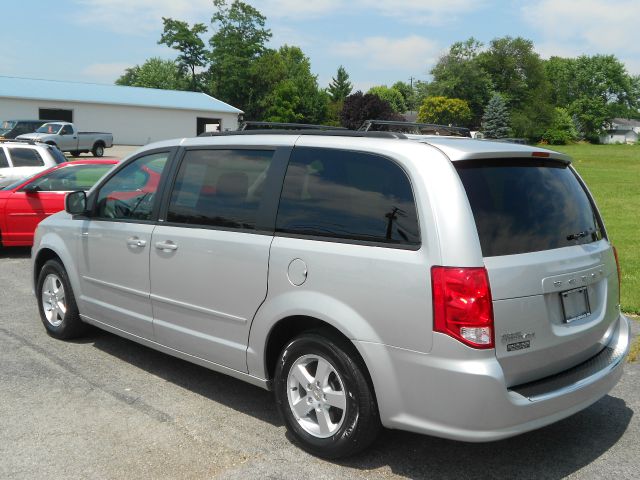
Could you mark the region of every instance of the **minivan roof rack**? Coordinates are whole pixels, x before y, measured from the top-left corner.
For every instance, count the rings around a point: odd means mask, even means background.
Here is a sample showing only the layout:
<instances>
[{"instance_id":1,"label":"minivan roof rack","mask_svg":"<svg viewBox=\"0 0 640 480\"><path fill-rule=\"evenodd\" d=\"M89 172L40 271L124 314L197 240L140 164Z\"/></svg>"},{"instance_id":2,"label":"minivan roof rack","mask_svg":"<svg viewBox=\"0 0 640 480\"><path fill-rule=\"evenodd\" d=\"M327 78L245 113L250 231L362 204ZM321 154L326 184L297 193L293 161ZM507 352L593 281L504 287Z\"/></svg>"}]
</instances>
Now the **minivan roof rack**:
<instances>
[{"instance_id":1,"label":"minivan roof rack","mask_svg":"<svg viewBox=\"0 0 640 480\"><path fill-rule=\"evenodd\" d=\"M402 133L417 134L426 134L445 135L471 137L470 129L463 127L455 127L444 125L425 123L410 122L389 120L366 120L357 131L393 131Z\"/></svg>"},{"instance_id":2,"label":"minivan roof rack","mask_svg":"<svg viewBox=\"0 0 640 480\"><path fill-rule=\"evenodd\" d=\"M254 121L245 121L240 123L238 129L239 131L252 130L269 130L273 129L286 130L347 130L346 128L342 127L324 125L308 124L300 123L278 122Z\"/></svg>"},{"instance_id":3,"label":"minivan roof rack","mask_svg":"<svg viewBox=\"0 0 640 480\"><path fill-rule=\"evenodd\" d=\"M214 136L254 135L301 135L355 137L384 138L407 139L406 135L400 132L382 131L357 131L344 129L338 130L318 130L306 129L298 130L276 129L268 129L264 130L245 130L214 132L205 132L198 135L199 137Z\"/></svg>"}]
</instances>

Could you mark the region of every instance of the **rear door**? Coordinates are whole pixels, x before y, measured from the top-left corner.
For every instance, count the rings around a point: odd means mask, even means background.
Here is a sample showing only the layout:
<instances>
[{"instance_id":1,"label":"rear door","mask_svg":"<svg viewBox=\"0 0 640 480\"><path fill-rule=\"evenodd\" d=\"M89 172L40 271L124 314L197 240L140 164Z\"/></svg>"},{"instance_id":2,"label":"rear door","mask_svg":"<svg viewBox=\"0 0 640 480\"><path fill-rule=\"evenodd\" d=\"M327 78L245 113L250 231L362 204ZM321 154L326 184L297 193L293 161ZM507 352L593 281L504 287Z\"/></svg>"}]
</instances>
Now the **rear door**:
<instances>
[{"instance_id":1,"label":"rear door","mask_svg":"<svg viewBox=\"0 0 640 480\"><path fill-rule=\"evenodd\" d=\"M277 202L289 149L253 148L188 149L179 166L173 187L166 200L164 220L153 233L151 244L151 296L156 337L159 342L174 349L241 371L247 371L246 356L247 341L252 318L266 296L269 252L273 234Z\"/></svg>"},{"instance_id":2,"label":"rear door","mask_svg":"<svg viewBox=\"0 0 640 480\"><path fill-rule=\"evenodd\" d=\"M0 145L0 188L13 183L14 174L6 154L5 148Z\"/></svg>"},{"instance_id":3,"label":"rear door","mask_svg":"<svg viewBox=\"0 0 640 480\"><path fill-rule=\"evenodd\" d=\"M465 188L473 212L490 281L494 312L496 352L509 385L516 385L557 373L590 358L603 348L609 331L618 315L618 288L615 260L593 201L576 172L565 161L516 159L509 159L454 162Z\"/></svg>"}]
</instances>

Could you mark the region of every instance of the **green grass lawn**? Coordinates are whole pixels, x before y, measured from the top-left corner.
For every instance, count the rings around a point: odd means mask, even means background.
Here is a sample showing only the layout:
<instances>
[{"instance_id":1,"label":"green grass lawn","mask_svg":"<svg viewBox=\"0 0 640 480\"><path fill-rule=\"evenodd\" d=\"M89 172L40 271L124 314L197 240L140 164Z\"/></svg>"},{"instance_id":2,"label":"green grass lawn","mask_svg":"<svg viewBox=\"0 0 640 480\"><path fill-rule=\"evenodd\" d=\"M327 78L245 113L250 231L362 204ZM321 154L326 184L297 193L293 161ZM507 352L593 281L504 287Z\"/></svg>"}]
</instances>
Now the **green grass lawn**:
<instances>
[{"instance_id":1,"label":"green grass lawn","mask_svg":"<svg viewBox=\"0 0 640 480\"><path fill-rule=\"evenodd\" d=\"M626 312L640 314L640 145L600 145L579 144L566 146L547 147L568 154L573 158L573 165L584 179L595 198L604 220L610 240L618 251L622 273L622 288L621 299L622 309Z\"/></svg>"}]
</instances>

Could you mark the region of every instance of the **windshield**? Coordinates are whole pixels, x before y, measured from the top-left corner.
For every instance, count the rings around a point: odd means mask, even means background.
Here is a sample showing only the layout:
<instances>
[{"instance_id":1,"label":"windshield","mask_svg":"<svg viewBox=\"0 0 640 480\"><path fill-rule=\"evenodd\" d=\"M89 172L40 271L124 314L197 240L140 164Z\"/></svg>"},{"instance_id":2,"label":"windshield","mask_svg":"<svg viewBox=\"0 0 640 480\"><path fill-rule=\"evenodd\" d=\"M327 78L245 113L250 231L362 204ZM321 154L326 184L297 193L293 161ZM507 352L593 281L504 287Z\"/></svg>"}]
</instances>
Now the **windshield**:
<instances>
[{"instance_id":1,"label":"windshield","mask_svg":"<svg viewBox=\"0 0 640 480\"><path fill-rule=\"evenodd\" d=\"M17 122L15 121L3 121L0 125L0 134L2 134L6 133L14 128Z\"/></svg>"},{"instance_id":2,"label":"windshield","mask_svg":"<svg viewBox=\"0 0 640 480\"><path fill-rule=\"evenodd\" d=\"M56 134L58 133L63 126L62 124L52 123L46 123L36 130L37 133Z\"/></svg>"}]
</instances>

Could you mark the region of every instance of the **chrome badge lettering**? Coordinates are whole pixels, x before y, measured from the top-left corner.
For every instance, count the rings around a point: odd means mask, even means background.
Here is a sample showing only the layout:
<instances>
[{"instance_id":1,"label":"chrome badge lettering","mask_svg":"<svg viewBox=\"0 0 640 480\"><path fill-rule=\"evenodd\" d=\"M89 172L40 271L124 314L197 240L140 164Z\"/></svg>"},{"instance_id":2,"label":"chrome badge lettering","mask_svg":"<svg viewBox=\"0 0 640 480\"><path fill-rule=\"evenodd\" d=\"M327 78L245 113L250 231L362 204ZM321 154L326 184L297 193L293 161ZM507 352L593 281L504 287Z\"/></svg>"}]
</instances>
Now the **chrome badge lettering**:
<instances>
[{"instance_id":1,"label":"chrome badge lettering","mask_svg":"<svg viewBox=\"0 0 640 480\"><path fill-rule=\"evenodd\" d=\"M509 344L513 342L518 342L529 341L535 337L535 332L531 332L523 333L519 331L519 332L503 334L501 337L502 344ZM525 346L527 347L522 348L529 348L529 346Z\"/></svg>"}]
</instances>

